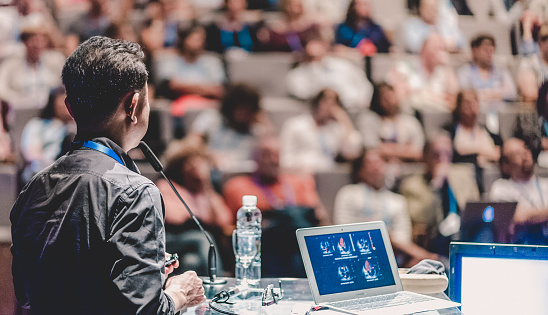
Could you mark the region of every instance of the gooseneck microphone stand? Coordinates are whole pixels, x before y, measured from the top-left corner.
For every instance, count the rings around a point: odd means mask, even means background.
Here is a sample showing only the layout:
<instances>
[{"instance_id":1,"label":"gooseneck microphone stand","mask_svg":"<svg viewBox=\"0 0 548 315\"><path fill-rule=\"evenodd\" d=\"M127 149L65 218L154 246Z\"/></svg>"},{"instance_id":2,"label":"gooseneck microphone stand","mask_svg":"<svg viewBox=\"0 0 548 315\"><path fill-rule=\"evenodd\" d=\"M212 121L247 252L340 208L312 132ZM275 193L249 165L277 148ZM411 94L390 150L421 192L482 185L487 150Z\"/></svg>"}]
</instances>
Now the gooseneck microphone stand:
<instances>
[{"instance_id":1,"label":"gooseneck microphone stand","mask_svg":"<svg viewBox=\"0 0 548 315\"><path fill-rule=\"evenodd\" d=\"M203 284L214 285L223 284L227 283L226 279L217 278L217 259L215 246L210 234L206 232L187 204L180 195L172 183L168 178L163 171L163 166L159 160L145 142L141 141L139 145L140 150L141 150L150 164L151 164L155 171L159 172L163 177L169 184L179 199L183 204L190 215L201 231L205 236L210 245L208 255L208 273L209 279L203 279Z\"/></svg>"}]
</instances>

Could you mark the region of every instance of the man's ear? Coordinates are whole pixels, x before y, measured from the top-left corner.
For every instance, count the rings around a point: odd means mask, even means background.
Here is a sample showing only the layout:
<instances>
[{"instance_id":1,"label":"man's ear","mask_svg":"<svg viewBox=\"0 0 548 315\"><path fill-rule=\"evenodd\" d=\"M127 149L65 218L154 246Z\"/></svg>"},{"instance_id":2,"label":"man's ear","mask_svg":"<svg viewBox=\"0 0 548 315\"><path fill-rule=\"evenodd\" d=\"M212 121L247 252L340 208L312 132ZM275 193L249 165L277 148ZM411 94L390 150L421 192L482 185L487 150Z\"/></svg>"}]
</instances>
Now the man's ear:
<instances>
[{"instance_id":1,"label":"man's ear","mask_svg":"<svg viewBox=\"0 0 548 315\"><path fill-rule=\"evenodd\" d=\"M65 98L64 102L67 109L72 118L74 119L74 115L71 109L71 107L69 103L67 98L65 96Z\"/></svg>"},{"instance_id":2,"label":"man's ear","mask_svg":"<svg viewBox=\"0 0 548 315\"><path fill-rule=\"evenodd\" d=\"M136 92L130 97L132 98L127 97L130 101L126 103L126 113L128 117L132 122L134 124L138 123L137 122L137 106L139 102L139 98L140 94Z\"/></svg>"}]
</instances>

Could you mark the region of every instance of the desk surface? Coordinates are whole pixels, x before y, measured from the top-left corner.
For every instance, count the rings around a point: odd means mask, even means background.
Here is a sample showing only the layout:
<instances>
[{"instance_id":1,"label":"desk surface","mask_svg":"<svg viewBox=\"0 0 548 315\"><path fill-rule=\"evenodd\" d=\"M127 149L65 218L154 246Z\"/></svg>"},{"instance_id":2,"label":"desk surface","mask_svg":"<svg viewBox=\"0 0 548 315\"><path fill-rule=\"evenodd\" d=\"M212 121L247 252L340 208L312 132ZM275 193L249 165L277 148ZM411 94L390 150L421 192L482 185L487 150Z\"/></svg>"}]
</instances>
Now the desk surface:
<instances>
[{"instance_id":1,"label":"desk surface","mask_svg":"<svg viewBox=\"0 0 548 315\"><path fill-rule=\"evenodd\" d=\"M274 288L278 288L279 281L282 281L283 297L278 304L274 304L270 306L261 307L261 295L258 291L231 298L235 303L234 305L220 304L216 303L215 306L221 309L240 314L290 314L293 307L296 303L306 303L313 304L313 300L308 281L306 278L264 278L260 280L259 288L266 288L269 284L273 284ZM216 294L222 290L226 290L235 286L236 282L234 278L226 278L227 283L223 285L204 285L206 297L209 301ZM197 307L189 309L183 314L220 314L209 308L207 302ZM454 309L440 310L439 313L445 315L462 314L457 308ZM446 295L442 293L438 293L431 296L448 299Z\"/></svg>"}]
</instances>

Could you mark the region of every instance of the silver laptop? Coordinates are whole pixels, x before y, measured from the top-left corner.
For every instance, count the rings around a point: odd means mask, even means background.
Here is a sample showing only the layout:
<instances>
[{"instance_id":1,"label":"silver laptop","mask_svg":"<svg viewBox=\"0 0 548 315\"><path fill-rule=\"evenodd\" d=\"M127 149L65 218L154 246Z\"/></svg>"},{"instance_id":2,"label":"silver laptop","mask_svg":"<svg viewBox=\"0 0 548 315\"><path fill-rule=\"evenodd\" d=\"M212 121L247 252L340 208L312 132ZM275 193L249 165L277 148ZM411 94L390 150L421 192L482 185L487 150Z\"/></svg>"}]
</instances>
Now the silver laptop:
<instances>
[{"instance_id":1,"label":"silver laptop","mask_svg":"<svg viewBox=\"0 0 548 315\"><path fill-rule=\"evenodd\" d=\"M315 303L320 307L329 308L351 314L408 314L426 311L456 307L460 304L445 300L411 292L403 291L394 254L390 242L385 224L381 221L354 224L298 229L296 233L307 276Z\"/></svg>"}]
</instances>

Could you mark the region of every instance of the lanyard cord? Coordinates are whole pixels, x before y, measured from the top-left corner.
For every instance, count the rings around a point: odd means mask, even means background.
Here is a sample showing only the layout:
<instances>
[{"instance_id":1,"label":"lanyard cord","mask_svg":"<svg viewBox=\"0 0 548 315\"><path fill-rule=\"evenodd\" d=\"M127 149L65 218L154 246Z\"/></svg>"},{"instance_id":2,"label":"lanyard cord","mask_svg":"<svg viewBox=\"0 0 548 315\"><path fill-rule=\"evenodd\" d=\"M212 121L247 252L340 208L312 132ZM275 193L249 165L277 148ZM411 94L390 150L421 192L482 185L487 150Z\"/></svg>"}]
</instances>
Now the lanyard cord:
<instances>
[{"instance_id":1,"label":"lanyard cord","mask_svg":"<svg viewBox=\"0 0 548 315\"><path fill-rule=\"evenodd\" d=\"M94 150L98 151L105 154L109 156L115 160L122 165L126 166L125 165L121 158L111 149L103 145L93 141L87 141L83 142L75 142L75 144L79 144L82 143L81 147L85 147Z\"/></svg>"}]
</instances>

